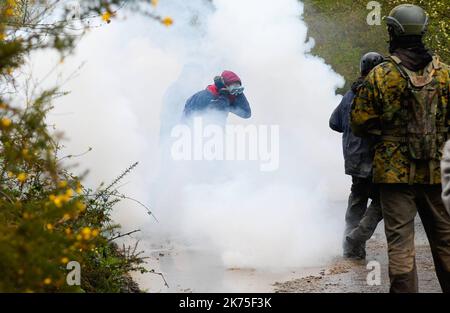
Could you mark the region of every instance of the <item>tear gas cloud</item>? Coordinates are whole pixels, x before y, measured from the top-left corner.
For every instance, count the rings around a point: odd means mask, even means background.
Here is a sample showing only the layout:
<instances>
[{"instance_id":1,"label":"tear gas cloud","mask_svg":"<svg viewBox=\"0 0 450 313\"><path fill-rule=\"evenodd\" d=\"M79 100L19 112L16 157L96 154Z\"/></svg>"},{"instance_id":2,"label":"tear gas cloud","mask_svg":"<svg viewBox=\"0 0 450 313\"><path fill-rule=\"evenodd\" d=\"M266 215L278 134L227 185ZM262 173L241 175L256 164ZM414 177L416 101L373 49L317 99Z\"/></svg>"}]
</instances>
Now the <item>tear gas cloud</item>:
<instances>
[{"instance_id":1,"label":"tear gas cloud","mask_svg":"<svg viewBox=\"0 0 450 313\"><path fill-rule=\"evenodd\" d=\"M86 60L78 74L62 87L72 93L57 100L49 120L69 138L64 153L78 154L93 146L93 151L77 160L80 164L76 170L91 169L85 184L95 187L102 181L110 181L134 161L141 161L138 169L125 179L120 191L149 205L160 221L157 225L141 207L129 202L121 203L114 215L125 230L142 229L142 240L152 243L168 237L179 243L219 253L226 267L278 268L314 265L339 253L342 229L343 209L335 205L335 200L345 200L348 184L343 174L340 137L328 130L328 117L341 98L334 91L343 84L343 79L322 59L309 53L315 42L307 37L307 25L302 21L303 5L295 0L236 0L159 1L158 13L172 16L176 24L166 29L147 19L128 15L128 19L93 30L81 41L75 55L66 60L61 71L67 76ZM270 172L261 171L258 162L195 162L179 164L169 159L170 131L179 121L186 99L212 82L213 77L225 69L233 70L241 76L253 113L252 119L244 120L230 115L228 122L234 124L279 126L279 170ZM33 56L33 65L43 74L57 61L57 57L44 53Z\"/></svg>"}]
</instances>

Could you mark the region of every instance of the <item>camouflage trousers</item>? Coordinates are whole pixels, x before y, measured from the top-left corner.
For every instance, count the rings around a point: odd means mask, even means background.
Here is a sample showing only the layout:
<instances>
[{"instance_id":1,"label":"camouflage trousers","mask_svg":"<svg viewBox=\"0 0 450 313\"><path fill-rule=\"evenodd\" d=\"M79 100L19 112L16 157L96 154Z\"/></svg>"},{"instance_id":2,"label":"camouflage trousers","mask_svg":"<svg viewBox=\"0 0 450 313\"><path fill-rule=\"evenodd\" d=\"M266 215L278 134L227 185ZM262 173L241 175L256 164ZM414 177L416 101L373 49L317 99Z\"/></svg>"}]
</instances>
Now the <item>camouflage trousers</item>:
<instances>
[{"instance_id":1,"label":"camouflage trousers","mask_svg":"<svg viewBox=\"0 0 450 313\"><path fill-rule=\"evenodd\" d=\"M390 291L394 293L403 292L418 292L418 281L415 257L414 234L414 223L415 217L418 212L423 225L429 242L438 279L443 292L450 293L450 217L445 208L441 198L441 185L417 185L395 184L380 184L380 197L385 225L385 229L388 245L389 267L389 273L391 285Z\"/></svg>"}]
</instances>

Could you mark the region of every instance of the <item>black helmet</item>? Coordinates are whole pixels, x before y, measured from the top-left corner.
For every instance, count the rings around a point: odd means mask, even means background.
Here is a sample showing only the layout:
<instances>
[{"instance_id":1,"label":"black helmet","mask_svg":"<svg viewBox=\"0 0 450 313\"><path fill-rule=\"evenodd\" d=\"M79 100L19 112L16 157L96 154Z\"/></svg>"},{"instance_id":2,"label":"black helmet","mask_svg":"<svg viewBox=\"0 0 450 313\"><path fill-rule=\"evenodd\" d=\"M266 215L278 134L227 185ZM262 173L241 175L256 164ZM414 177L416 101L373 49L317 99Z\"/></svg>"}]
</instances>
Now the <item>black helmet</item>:
<instances>
[{"instance_id":1,"label":"black helmet","mask_svg":"<svg viewBox=\"0 0 450 313\"><path fill-rule=\"evenodd\" d=\"M403 4L396 7L390 12L389 16L385 17L386 22L392 31L395 36L423 35L426 33L428 24L428 16L426 12L420 7L416 5L408 4Z\"/></svg>"},{"instance_id":2,"label":"black helmet","mask_svg":"<svg viewBox=\"0 0 450 313\"><path fill-rule=\"evenodd\" d=\"M362 57L360 63L360 68L361 76L367 76L373 68L380 64L384 61L384 57L380 54L375 52L369 52Z\"/></svg>"}]
</instances>

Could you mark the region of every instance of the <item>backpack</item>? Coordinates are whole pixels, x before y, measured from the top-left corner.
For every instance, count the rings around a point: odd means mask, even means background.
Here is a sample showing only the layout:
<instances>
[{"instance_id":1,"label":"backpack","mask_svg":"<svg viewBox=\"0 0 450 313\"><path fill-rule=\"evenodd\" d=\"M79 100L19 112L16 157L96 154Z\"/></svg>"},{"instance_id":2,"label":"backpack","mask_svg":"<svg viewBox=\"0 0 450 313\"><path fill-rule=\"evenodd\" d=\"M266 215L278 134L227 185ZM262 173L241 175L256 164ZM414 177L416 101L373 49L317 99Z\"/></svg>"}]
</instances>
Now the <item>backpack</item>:
<instances>
[{"instance_id":1,"label":"backpack","mask_svg":"<svg viewBox=\"0 0 450 313\"><path fill-rule=\"evenodd\" d=\"M418 72L414 72L403 66L400 59L395 56L390 56L390 59L408 83L406 93L402 105L405 111L406 120L404 124L405 129L403 131L404 137L393 138L392 136L386 136L388 140L400 141L406 144L411 165L410 183L413 183L415 172L415 163L418 161L428 161L430 172L430 183L433 183L432 175L437 163L440 158L439 151L447 139L448 127L446 126L445 119L437 120L437 115L440 92L440 84L434 75L436 71L442 69L439 60L435 55L432 62L423 70L421 76Z\"/></svg>"}]
</instances>

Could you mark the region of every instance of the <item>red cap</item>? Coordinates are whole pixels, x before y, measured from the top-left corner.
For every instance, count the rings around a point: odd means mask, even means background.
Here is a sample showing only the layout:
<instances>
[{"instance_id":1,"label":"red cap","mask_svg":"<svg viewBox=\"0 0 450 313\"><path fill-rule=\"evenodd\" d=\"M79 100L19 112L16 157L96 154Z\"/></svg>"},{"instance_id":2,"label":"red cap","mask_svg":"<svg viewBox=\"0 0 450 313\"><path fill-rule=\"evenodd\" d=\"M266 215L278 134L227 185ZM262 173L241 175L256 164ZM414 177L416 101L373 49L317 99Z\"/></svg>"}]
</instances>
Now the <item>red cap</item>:
<instances>
[{"instance_id":1,"label":"red cap","mask_svg":"<svg viewBox=\"0 0 450 313\"><path fill-rule=\"evenodd\" d=\"M224 71L221 75L224 81L225 85L230 85L234 83L241 83L241 80L238 75L231 71Z\"/></svg>"}]
</instances>

